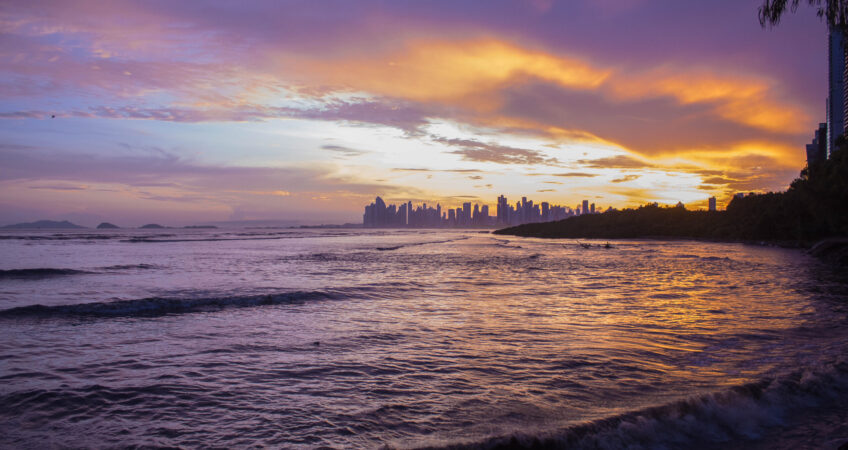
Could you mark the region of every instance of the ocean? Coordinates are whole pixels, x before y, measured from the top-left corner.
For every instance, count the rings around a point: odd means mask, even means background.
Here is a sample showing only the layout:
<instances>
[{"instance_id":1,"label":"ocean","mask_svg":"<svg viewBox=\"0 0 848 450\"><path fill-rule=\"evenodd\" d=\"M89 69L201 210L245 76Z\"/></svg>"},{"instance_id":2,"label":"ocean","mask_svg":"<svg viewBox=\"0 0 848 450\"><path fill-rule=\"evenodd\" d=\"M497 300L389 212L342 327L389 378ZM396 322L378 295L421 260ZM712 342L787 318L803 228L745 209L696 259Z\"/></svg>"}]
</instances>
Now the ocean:
<instances>
[{"instance_id":1,"label":"ocean","mask_svg":"<svg viewBox=\"0 0 848 450\"><path fill-rule=\"evenodd\" d=\"M248 229L0 231L0 448L128 447L423 448L836 448L848 441L848 275L796 250L728 243L647 240L607 241L564 241L498 236L474 230Z\"/></svg>"}]
</instances>

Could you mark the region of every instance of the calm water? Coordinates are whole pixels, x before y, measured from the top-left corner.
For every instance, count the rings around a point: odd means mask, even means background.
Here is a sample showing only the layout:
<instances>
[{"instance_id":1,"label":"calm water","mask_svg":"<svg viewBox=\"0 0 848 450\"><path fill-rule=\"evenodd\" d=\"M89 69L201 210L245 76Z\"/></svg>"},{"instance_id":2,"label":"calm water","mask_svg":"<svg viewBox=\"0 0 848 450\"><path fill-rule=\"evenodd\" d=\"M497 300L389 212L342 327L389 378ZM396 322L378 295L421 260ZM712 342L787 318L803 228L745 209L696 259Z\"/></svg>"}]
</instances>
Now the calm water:
<instances>
[{"instance_id":1,"label":"calm water","mask_svg":"<svg viewBox=\"0 0 848 450\"><path fill-rule=\"evenodd\" d=\"M137 445L246 447L416 447L526 445L560 445L577 448L834 447L848 440L848 362L848 290L840 273L795 250L684 241L613 241L614 248L582 248L574 242L514 238L467 231L276 230L138 230L51 232L2 231L0 241L0 447L92 447Z\"/></svg>"}]
</instances>

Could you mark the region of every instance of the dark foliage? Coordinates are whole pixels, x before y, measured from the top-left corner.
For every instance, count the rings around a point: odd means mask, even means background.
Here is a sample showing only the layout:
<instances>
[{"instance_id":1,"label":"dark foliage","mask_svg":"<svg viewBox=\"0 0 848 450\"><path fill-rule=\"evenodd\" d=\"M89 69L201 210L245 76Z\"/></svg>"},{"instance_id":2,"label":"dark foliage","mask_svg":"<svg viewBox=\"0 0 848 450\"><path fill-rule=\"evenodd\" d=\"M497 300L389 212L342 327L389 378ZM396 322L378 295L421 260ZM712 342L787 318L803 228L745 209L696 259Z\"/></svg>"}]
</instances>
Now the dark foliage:
<instances>
[{"instance_id":1,"label":"dark foliage","mask_svg":"<svg viewBox=\"0 0 848 450\"><path fill-rule=\"evenodd\" d=\"M523 225L496 231L495 233L548 238L598 238L603 239L653 237L777 241L799 244L807 244L823 238L848 235L848 146L843 143L829 159L815 166L804 169L786 192L778 193L753 194L733 199L725 211L712 212L702 211L688 211L681 207L661 207L654 204L632 209L573 217L562 221Z\"/></svg>"},{"instance_id":2,"label":"dark foliage","mask_svg":"<svg viewBox=\"0 0 848 450\"><path fill-rule=\"evenodd\" d=\"M844 0L805 0L810 5L816 7L818 16L825 18L829 26L845 30L848 20L848 1ZM759 9L759 21L762 26L773 26L778 24L782 16L786 13L787 9L794 13L801 1L799 0L764 0L762 5Z\"/></svg>"}]
</instances>

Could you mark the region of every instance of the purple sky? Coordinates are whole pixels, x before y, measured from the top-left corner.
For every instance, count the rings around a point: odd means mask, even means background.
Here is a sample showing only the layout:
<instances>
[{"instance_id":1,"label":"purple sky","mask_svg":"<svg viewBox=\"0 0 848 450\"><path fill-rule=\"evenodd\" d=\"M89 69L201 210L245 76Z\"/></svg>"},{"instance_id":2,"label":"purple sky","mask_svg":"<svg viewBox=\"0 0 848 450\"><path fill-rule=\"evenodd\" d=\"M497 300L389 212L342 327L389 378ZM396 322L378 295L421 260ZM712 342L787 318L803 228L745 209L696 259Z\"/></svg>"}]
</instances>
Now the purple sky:
<instances>
[{"instance_id":1,"label":"purple sky","mask_svg":"<svg viewBox=\"0 0 848 450\"><path fill-rule=\"evenodd\" d=\"M391 202L422 201L453 207L467 198L492 205L499 194L573 206L585 198L604 206L626 207L654 201L702 207L713 194L723 203L736 191L783 190L804 165L804 148L824 114L826 87L826 27L806 6L771 30L759 27L756 1L528 0L481 1L49 2L5 1L0 6L0 90L3 100L0 110L0 223L67 217L89 226L105 220L128 226L154 221L176 224L229 220L280 219L320 222L360 221L362 207L379 194Z\"/></svg>"}]
</instances>

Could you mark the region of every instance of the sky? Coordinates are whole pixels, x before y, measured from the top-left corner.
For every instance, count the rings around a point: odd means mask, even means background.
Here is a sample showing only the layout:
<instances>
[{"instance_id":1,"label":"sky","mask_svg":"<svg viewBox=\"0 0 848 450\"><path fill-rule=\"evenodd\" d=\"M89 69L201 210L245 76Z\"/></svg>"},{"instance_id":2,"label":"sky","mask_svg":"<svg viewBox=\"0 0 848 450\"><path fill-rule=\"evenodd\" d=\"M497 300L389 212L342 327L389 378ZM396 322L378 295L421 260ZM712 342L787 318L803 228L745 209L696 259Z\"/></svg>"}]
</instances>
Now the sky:
<instances>
[{"instance_id":1,"label":"sky","mask_svg":"<svg viewBox=\"0 0 848 450\"><path fill-rule=\"evenodd\" d=\"M654 202L704 209L711 195L723 206L735 192L783 191L806 163L804 146L824 119L827 75L826 28L811 8L803 6L772 29L759 26L756 0L653 0L321 1L6 1L0 3L0 224L45 219L72 220L89 227L105 220L125 227L154 222L173 225L246 220L288 220L303 223L361 222L363 207L379 195L389 203L413 202L455 207L466 201L494 205L499 194L514 202L521 197L574 207L586 198L600 207L631 207Z\"/></svg>"}]
</instances>

